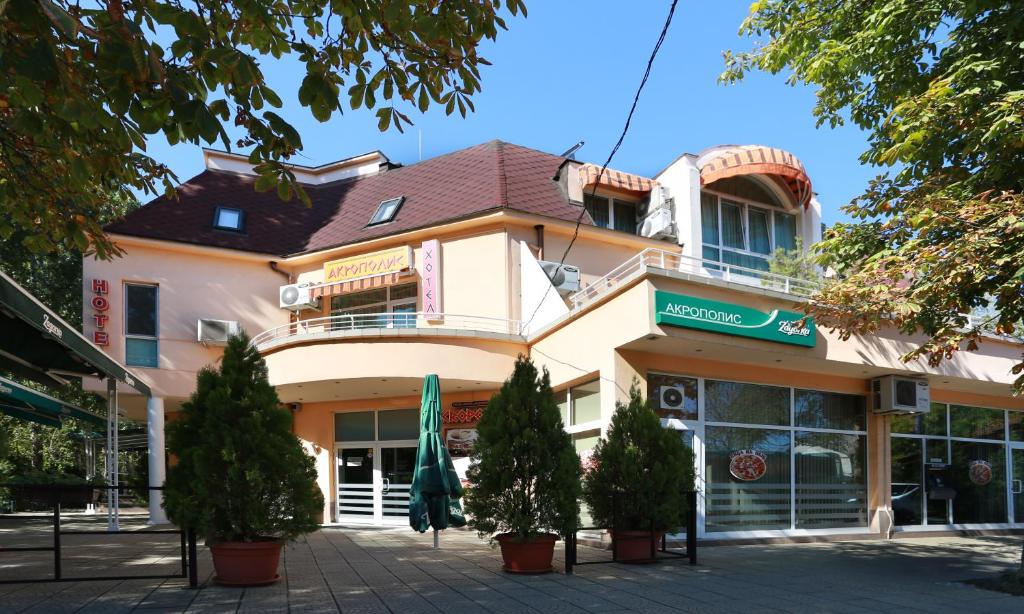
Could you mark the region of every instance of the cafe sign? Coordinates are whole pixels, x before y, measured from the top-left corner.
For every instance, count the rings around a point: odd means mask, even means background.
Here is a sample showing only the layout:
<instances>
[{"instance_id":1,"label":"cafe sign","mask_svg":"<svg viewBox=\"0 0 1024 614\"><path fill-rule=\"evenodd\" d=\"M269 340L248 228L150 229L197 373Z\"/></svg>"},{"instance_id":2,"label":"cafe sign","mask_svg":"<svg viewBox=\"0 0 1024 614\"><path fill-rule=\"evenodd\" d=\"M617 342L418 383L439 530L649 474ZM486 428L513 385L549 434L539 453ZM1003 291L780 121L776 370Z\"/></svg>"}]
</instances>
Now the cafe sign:
<instances>
[{"instance_id":1,"label":"cafe sign","mask_svg":"<svg viewBox=\"0 0 1024 614\"><path fill-rule=\"evenodd\" d=\"M807 347L814 347L816 340L814 320L799 313L781 310L773 310L767 313L739 305L655 290L655 324L667 325L708 331Z\"/></svg>"},{"instance_id":2,"label":"cafe sign","mask_svg":"<svg viewBox=\"0 0 1024 614\"><path fill-rule=\"evenodd\" d=\"M402 246L368 254L327 262L324 266L324 283L331 284L408 271L412 265L412 252L410 246Z\"/></svg>"}]
</instances>

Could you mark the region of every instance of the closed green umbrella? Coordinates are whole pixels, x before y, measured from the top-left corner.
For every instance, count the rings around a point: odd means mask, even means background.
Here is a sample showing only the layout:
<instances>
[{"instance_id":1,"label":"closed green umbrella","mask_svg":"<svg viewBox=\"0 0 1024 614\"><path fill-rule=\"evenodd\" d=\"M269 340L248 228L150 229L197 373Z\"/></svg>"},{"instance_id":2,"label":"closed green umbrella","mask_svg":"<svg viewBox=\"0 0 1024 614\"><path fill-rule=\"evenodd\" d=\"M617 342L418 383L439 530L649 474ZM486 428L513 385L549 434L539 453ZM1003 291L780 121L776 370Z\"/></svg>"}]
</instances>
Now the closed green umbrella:
<instances>
[{"instance_id":1,"label":"closed green umbrella","mask_svg":"<svg viewBox=\"0 0 1024 614\"><path fill-rule=\"evenodd\" d=\"M417 460L411 488L409 514L411 527L421 533L432 527L435 532L435 548L437 545L437 531L450 527L461 527L466 525L459 500L464 493L449 453L443 442L440 388L437 375L432 374L425 377L421 403L420 430L417 448Z\"/></svg>"}]
</instances>

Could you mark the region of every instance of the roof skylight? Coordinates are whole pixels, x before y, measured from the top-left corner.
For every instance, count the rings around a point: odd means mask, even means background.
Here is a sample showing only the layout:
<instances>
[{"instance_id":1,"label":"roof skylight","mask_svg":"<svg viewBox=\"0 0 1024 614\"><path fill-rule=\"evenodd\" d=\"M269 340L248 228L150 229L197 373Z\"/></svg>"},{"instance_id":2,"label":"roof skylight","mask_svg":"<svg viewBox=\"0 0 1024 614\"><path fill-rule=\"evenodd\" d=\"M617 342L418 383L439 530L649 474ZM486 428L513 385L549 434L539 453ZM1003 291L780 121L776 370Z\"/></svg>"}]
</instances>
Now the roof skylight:
<instances>
[{"instance_id":1,"label":"roof skylight","mask_svg":"<svg viewBox=\"0 0 1024 614\"><path fill-rule=\"evenodd\" d=\"M218 229L242 232L244 228L244 212L239 209L223 207L217 207L214 222L214 227Z\"/></svg>"},{"instance_id":2,"label":"roof skylight","mask_svg":"<svg viewBox=\"0 0 1024 614\"><path fill-rule=\"evenodd\" d=\"M374 225L389 222L393 220L406 197L402 196L385 200L380 203L374 214L367 225Z\"/></svg>"}]
</instances>

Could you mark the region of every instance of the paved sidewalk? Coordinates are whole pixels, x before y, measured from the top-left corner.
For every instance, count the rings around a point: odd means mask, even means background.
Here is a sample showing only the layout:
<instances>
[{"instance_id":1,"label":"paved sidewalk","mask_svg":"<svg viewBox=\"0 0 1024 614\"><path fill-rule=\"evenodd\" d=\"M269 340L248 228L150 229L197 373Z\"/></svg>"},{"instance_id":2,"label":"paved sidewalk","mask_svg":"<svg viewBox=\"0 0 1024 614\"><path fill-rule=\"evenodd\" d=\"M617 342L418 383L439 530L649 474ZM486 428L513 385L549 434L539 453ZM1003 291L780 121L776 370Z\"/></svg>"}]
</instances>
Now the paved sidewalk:
<instances>
[{"instance_id":1,"label":"paved sidewalk","mask_svg":"<svg viewBox=\"0 0 1024 614\"><path fill-rule=\"evenodd\" d=\"M702 547L699 566L691 567L683 559L647 565L599 565L578 567L576 575L513 576L500 571L500 553L465 531L445 531L440 552L431 549L431 535L417 535L406 529L360 529L326 528L289 545L285 550L283 580L274 586L244 589L210 586L190 591L184 580L146 580L0 585L0 612L119 612L138 611L419 613L424 612L688 612L1024 612L1024 599L966 586L959 581L994 574L1012 567L1020 550L1020 537L928 538L878 542ZM172 536L123 536L75 538L65 560L65 572L94 575L175 573L178 546ZM50 565L43 552L21 559L0 553L0 577L45 573ZM212 569L208 553L201 549L200 580L209 581ZM27 540L23 531L17 539L0 525L0 546ZM607 552L581 547L583 560L608 557ZM561 569L561 551L556 549L557 569Z\"/></svg>"}]
</instances>

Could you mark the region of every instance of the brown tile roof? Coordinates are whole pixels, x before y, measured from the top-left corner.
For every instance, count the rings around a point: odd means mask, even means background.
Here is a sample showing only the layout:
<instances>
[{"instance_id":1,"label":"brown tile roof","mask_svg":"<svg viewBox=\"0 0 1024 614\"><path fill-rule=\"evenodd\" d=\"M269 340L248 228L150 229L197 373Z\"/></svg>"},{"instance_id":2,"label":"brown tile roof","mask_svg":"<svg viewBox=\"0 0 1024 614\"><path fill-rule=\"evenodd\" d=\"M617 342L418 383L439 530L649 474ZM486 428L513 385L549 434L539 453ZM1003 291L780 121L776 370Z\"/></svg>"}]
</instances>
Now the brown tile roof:
<instances>
[{"instance_id":1,"label":"brown tile roof","mask_svg":"<svg viewBox=\"0 0 1024 614\"><path fill-rule=\"evenodd\" d=\"M313 204L309 209L297 202L281 202L274 192L259 193L254 190L255 177L208 169L178 187L178 200L160 197L106 228L113 233L278 255L288 255L310 252L428 226L502 207L575 222L581 208L570 203L553 177L564 160L557 156L500 141L491 141L404 167L385 171L378 175L307 188ZM218 205L245 210L245 234L213 229L214 214ZM400 196L407 197L393 222L374 226L366 226L381 201Z\"/></svg>"}]
</instances>

